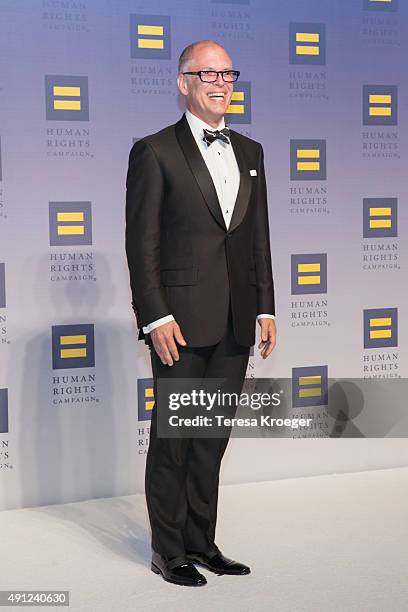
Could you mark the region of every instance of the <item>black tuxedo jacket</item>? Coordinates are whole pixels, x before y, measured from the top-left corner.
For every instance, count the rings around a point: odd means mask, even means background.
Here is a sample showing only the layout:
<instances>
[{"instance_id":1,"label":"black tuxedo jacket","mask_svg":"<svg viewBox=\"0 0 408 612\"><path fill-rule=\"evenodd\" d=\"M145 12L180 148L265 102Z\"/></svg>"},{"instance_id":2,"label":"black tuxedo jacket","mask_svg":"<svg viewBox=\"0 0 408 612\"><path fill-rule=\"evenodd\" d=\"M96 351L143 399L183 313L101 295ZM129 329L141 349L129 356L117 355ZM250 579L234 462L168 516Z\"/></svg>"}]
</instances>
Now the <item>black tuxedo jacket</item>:
<instances>
[{"instance_id":1,"label":"black tuxedo jacket","mask_svg":"<svg viewBox=\"0 0 408 612\"><path fill-rule=\"evenodd\" d=\"M231 142L240 171L240 185L230 225L227 230L212 179L184 114L177 123L136 142L130 152L126 186L126 248L132 295L132 306L136 316L140 339L148 341L141 328L159 318L172 314L179 325L188 346L195 347L209 346L217 343L224 333L231 299L234 334L237 342L244 346L252 346L255 342L256 315L263 313L274 314L274 291L271 262L265 173L262 148L260 144L231 130ZM250 175L250 170L257 170L257 176Z\"/></svg>"}]
</instances>

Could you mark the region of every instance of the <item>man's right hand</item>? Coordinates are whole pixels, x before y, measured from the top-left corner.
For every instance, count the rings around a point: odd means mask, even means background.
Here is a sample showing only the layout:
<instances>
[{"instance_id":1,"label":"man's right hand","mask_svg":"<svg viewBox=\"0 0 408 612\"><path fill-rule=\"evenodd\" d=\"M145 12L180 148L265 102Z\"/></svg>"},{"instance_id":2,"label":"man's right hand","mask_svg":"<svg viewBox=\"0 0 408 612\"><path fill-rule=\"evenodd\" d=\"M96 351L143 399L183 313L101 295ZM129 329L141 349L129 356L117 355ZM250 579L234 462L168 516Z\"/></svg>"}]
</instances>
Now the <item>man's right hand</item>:
<instances>
[{"instance_id":1,"label":"man's right hand","mask_svg":"<svg viewBox=\"0 0 408 612\"><path fill-rule=\"evenodd\" d=\"M179 355L176 342L184 346L187 344L176 321L170 321L153 329L150 333L155 350L164 365L172 366L174 362L179 360Z\"/></svg>"}]
</instances>

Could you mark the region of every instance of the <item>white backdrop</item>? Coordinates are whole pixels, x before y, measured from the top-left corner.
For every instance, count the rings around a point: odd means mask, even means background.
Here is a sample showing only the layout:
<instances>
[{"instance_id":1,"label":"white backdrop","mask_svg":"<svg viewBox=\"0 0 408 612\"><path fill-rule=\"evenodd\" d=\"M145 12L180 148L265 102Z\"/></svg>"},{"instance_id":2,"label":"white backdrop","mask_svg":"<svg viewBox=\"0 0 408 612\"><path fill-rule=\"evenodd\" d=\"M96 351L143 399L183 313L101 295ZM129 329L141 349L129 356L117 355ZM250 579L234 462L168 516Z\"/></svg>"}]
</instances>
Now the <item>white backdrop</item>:
<instances>
[{"instance_id":1,"label":"white backdrop","mask_svg":"<svg viewBox=\"0 0 408 612\"><path fill-rule=\"evenodd\" d=\"M407 7L393 0L389 3L348 0L233 0L86 0L76 3L5 0L0 5L0 102L1 116L0 279L0 509L31 506L142 492L149 427L143 388L152 384L148 350L137 340L124 247L125 182L128 156L133 140L177 121L183 109L175 87L177 59L182 48L193 40L212 37L226 45L246 83L243 114L229 113L230 126L263 143L268 176L271 242L277 301L278 347L265 363L255 353L250 358L248 377L292 376L292 368L327 366L329 377L407 376L407 327L401 315L407 304L405 283L407 254L406 169L406 115L400 101L406 98L405 74ZM407 465L408 451L405 439L327 439L323 428L320 439L231 440L221 474L225 483ZM291 285L291 258L295 254L327 257L327 288L310 294L296 292ZM371 206L386 207L384 199L398 200L398 232L370 238L363 231L363 199L382 198ZM302 147L326 148L326 174L304 179L290 175L290 140L309 140ZM398 308L400 321L392 320L391 345L364 347L363 310ZM386 86L392 109L387 124L371 124L362 117L363 85ZM138 45L137 24L160 27L164 47L145 50ZM296 56L293 32L317 33L317 55ZM324 423L323 407L308 408Z\"/></svg>"}]
</instances>

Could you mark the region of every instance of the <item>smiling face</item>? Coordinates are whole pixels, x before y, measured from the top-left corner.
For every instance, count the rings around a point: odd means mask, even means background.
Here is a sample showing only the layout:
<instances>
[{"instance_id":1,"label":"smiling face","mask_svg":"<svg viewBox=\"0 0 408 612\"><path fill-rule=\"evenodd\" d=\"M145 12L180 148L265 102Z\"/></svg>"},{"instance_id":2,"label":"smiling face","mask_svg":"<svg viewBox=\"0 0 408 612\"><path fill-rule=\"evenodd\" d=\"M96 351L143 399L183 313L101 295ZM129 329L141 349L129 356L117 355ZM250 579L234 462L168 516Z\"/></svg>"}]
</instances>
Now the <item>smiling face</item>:
<instances>
[{"instance_id":1,"label":"smiling face","mask_svg":"<svg viewBox=\"0 0 408 612\"><path fill-rule=\"evenodd\" d=\"M217 128L229 105L233 90L233 83L224 82L221 75L218 75L217 81L213 83L206 83L201 81L198 75L187 75L179 74L177 81L179 89L182 95L186 96L187 108L195 115L214 128ZM213 70L217 71L233 69L232 60L223 47L213 43L203 43L196 46L183 71Z\"/></svg>"}]
</instances>

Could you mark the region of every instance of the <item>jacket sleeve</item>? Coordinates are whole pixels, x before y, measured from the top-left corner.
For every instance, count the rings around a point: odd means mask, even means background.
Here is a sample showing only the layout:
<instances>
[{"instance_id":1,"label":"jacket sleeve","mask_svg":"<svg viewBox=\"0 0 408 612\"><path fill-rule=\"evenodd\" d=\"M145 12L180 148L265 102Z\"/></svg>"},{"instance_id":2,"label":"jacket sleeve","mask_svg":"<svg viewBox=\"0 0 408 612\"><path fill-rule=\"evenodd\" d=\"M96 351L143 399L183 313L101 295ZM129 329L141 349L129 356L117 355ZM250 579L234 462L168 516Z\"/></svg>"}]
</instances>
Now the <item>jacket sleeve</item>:
<instances>
[{"instance_id":1,"label":"jacket sleeve","mask_svg":"<svg viewBox=\"0 0 408 612\"><path fill-rule=\"evenodd\" d=\"M258 166L258 183L257 208L253 251L257 282L257 314L266 313L275 314L274 286L273 279L270 246L267 194L266 182L264 164L264 156L262 146L260 146L260 152Z\"/></svg>"},{"instance_id":2,"label":"jacket sleeve","mask_svg":"<svg viewBox=\"0 0 408 612\"><path fill-rule=\"evenodd\" d=\"M160 236L161 214L164 196L164 181L160 165L152 148L146 141L142 139L134 144L130 152L126 184L126 217L125 246L130 276L130 281L132 296L132 307L135 313L138 327L140 328L171 313L164 288L161 284L160 271Z\"/></svg>"}]
</instances>

